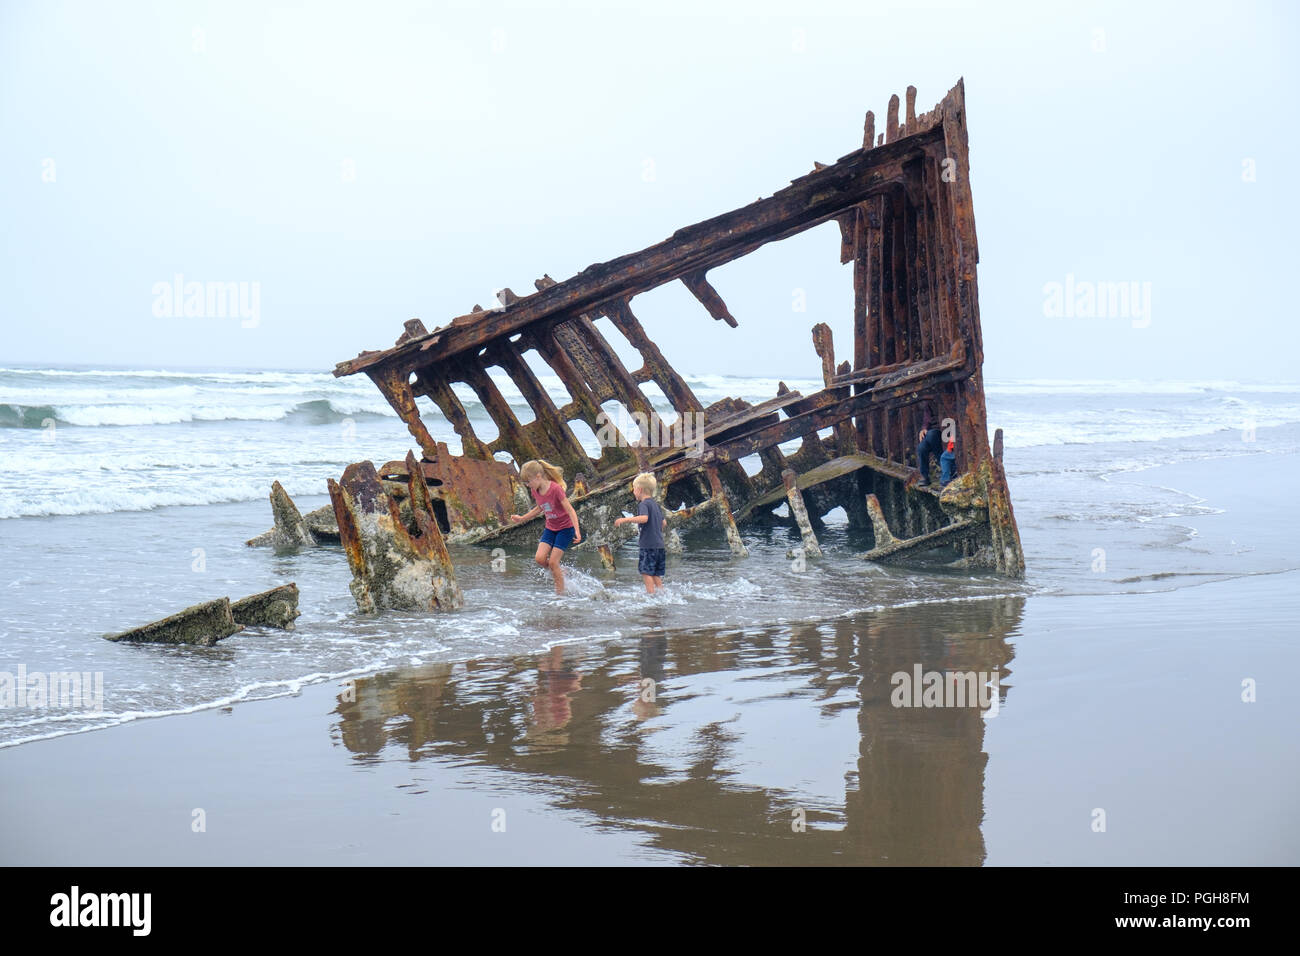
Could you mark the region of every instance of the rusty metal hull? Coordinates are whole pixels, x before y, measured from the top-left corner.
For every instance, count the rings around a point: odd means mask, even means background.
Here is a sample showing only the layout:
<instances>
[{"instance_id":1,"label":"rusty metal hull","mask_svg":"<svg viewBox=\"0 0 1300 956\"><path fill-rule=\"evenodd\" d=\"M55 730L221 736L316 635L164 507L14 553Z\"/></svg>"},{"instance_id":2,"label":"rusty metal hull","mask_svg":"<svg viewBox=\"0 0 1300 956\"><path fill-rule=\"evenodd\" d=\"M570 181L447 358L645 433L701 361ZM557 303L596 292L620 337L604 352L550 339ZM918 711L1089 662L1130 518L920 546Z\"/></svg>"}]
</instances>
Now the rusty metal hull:
<instances>
[{"instance_id":1,"label":"rusty metal hull","mask_svg":"<svg viewBox=\"0 0 1300 956\"><path fill-rule=\"evenodd\" d=\"M431 331L412 319L393 348L363 353L336 366L335 375L368 374L403 420L423 454L422 470L442 528L455 540L506 540L532 530L509 525L507 515L522 499L516 467L531 458L547 459L577 479L575 505L606 503L640 470L656 473L667 510L686 509L678 520L719 522L737 554L744 553L736 521L775 521L771 511L795 496L810 530L831 508L844 507L853 525L874 528L867 500L892 527L891 556L926 549L933 540L1009 577L1023 577L1024 560L999 451L990 443L981 372L983 356L976 281L978 251L969 177L964 86L960 81L931 112L916 115L914 87L907 90L905 112L893 96L880 134L869 111L861 148L794 181L765 199L680 230L655 246L593 266L561 283L543 275L532 295L499 292L500 308L475 310ZM632 312L634 296L679 280L715 320L742 325L707 279L709 270L833 219L841 230L841 264L852 264L854 299L852 358L838 363L829 327L814 326L811 340L825 387L809 396L785 389L758 406L730 398L705 408ZM958 473L972 477L960 515L940 505L937 494L916 486L915 453L925 403L952 425ZM425 426L415 399L429 398L460 436L463 455L451 455ZM478 436L452 385L471 388L499 432L490 442ZM594 323L608 318L641 356L640 368L627 368ZM524 356L532 349L565 385L571 401L556 405ZM644 423L642 439L629 442L600 406L616 400ZM513 381L535 415L522 424L488 371L497 368ZM676 412L676 421L664 422L641 388L656 384ZM570 425L581 422L602 439L598 456L589 455ZM600 524L580 547L605 548L618 537ZM748 476L738 461L757 454L762 470ZM830 476L809 484L801 478L814 471ZM800 440L793 455L778 446Z\"/></svg>"}]
</instances>

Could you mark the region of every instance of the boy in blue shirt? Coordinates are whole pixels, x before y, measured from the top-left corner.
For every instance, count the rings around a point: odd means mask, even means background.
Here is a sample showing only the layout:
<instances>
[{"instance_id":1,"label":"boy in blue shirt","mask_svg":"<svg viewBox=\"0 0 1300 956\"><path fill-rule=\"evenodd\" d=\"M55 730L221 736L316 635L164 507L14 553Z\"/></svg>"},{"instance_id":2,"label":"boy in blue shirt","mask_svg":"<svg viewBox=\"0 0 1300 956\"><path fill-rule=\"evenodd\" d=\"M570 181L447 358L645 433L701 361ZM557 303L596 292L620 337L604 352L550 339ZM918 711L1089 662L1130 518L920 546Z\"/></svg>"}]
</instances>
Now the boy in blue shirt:
<instances>
[{"instance_id":1,"label":"boy in blue shirt","mask_svg":"<svg viewBox=\"0 0 1300 956\"><path fill-rule=\"evenodd\" d=\"M633 494L638 503L638 514L633 517L618 517L613 524L635 523L640 525L639 556L638 570L642 577L648 594L653 594L662 589L666 562L666 551L664 537L667 522L661 507L654 497L657 490L657 481L651 473L640 473L634 479L632 485Z\"/></svg>"}]
</instances>

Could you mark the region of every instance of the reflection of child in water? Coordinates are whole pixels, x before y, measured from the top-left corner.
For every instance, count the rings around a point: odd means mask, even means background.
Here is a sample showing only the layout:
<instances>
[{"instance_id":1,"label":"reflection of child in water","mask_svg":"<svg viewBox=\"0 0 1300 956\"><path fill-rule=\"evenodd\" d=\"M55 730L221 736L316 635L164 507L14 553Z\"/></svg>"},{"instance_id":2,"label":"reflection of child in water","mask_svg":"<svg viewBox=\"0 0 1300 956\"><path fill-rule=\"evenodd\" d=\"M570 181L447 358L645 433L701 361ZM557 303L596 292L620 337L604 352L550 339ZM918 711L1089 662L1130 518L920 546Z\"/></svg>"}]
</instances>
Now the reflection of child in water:
<instances>
[{"instance_id":1,"label":"reflection of child in water","mask_svg":"<svg viewBox=\"0 0 1300 956\"><path fill-rule=\"evenodd\" d=\"M581 688L581 677L563 658L563 647L556 647L538 658L538 688L533 700L532 731L540 734L564 728L572 718L571 695Z\"/></svg>"},{"instance_id":2,"label":"reflection of child in water","mask_svg":"<svg viewBox=\"0 0 1300 956\"><path fill-rule=\"evenodd\" d=\"M640 657L639 677L636 686L636 694L633 704L633 711L638 720L644 721L661 713L663 708L657 703L659 686L665 676L666 636L662 634L658 634L641 638L639 643Z\"/></svg>"}]
</instances>

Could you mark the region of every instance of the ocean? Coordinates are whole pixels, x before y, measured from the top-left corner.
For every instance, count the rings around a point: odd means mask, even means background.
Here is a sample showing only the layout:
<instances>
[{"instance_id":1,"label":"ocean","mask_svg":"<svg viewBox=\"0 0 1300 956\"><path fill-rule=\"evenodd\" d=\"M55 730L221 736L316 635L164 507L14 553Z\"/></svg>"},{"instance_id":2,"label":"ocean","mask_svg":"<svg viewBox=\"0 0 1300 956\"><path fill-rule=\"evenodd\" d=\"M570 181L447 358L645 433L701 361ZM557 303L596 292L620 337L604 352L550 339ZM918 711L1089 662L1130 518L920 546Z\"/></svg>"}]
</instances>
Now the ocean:
<instances>
[{"instance_id":1,"label":"ocean","mask_svg":"<svg viewBox=\"0 0 1300 956\"><path fill-rule=\"evenodd\" d=\"M590 554L570 557L569 592L559 599L525 551L509 551L504 574L493 570L486 548L452 547L466 608L454 614L359 616L348 590L349 568L337 546L284 554L243 545L272 524L266 494L278 479L305 512L328 502L324 484L352 461L400 459L414 443L372 384L362 376L338 379L317 371L0 368L0 573L0 672L102 674L101 706L0 707L0 748L134 721L299 693L306 685L371 676L389 669L505 660L570 646L634 640L649 633L700 634L831 622L922 607L962 621L963 607L1040 595L1066 598L1176 590L1215 581L1290 571L1300 562L1285 546L1264 546L1193 526L1221 508L1211 490L1149 481L1148 471L1172 463L1250 456L1252 471L1273 481L1287 477L1274 465L1300 450L1300 383L1021 380L987 382L988 421L1005 432L1005 465L1027 559L1024 583L928 564L883 568L856 559L865 546L833 512L821 541L827 557L796 571L786 553L796 540L787 529L745 531L750 558L733 560L719 534L688 534L685 553L670 560L663 596L646 597L635 574L635 542L628 545L611 575ZM294 632L248 630L211 648L117 645L101 638L213 597L239 597L290 581L300 586L302 615ZM759 402L775 394L776 379L704 376L689 381L705 403L729 395ZM469 391L460 396L481 434L492 437L492 426ZM436 437L458 452L459 441L440 415L426 416ZM526 406L507 380L501 389L520 409ZM814 391L820 383L787 380L791 388ZM544 382L558 399L563 387L554 379Z\"/></svg>"}]
</instances>

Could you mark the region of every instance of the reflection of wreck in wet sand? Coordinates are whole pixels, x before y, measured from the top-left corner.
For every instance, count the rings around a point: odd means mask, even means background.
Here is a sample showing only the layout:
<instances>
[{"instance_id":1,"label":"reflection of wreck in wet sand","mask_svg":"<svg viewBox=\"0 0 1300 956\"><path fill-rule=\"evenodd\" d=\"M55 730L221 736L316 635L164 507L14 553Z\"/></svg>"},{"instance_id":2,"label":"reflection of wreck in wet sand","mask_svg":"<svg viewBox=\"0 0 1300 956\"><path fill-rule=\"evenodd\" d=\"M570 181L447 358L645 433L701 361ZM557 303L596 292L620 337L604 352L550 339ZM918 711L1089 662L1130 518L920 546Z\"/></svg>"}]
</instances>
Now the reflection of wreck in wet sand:
<instances>
[{"instance_id":1,"label":"reflection of wreck in wet sand","mask_svg":"<svg viewBox=\"0 0 1300 956\"><path fill-rule=\"evenodd\" d=\"M548 792L557 809L589 815L601 826L625 827L647 835L653 846L700 862L750 864L921 864L976 865L983 863L984 713L978 706L895 707L896 674L931 672L997 674L1002 705L1012 650L1007 641L1021 622L1023 597L916 606L842 618L828 623L744 632L657 634L640 639L639 662L627 645L589 646L581 656L470 662L462 675L443 663L401 676L387 674L357 681L355 700L342 699L338 707L340 740L359 760L384 760L386 747L399 746L404 761L449 761L457 767L483 765L520 777L520 789ZM789 722L790 708L816 709L824 722L851 707L857 711L858 758L839 805L801 794L797 780L758 785L742 782L737 766L757 766L784 743L770 738L771 728ZM779 683L780 693L747 699L744 708L766 708L755 740L743 738L744 722L731 726L736 704L724 692L700 690L734 678L758 693L767 679ZM723 719L702 727L690 723L702 693L711 694ZM673 740L690 739L683 752L666 757L655 741L660 730ZM651 711L642 706L647 686L657 686ZM800 738L783 744L806 749L810 742ZM807 828L800 832L792 825L801 813Z\"/></svg>"},{"instance_id":2,"label":"reflection of wreck in wet sand","mask_svg":"<svg viewBox=\"0 0 1300 956\"><path fill-rule=\"evenodd\" d=\"M527 297L502 289L499 308L475 310L431 331L413 319L392 349L365 352L336 366L335 375L367 374L407 425L423 456L417 466L395 460L377 470L386 490L404 498L427 494L433 535L510 544L534 540L535 526L509 526L508 513L531 506L517 479L517 466L527 459L546 458L576 477L573 499L587 537L578 547L599 550L606 562L635 527L613 528L630 478L639 471L654 471L673 527L720 524L736 554L746 551L736 526L748 520L798 524L810 551L820 519L838 506L874 543L866 557L890 561L935 548L951 549L964 563L1022 577L1023 556L1002 465L1000 432L990 444L982 381L982 343L976 282L977 245L969 176L964 88L960 81L930 113L915 114L915 88L908 88L904 113L893 96L881 134L868 112L863 147L796 180L767 198L681 230L657 245L583 270L561 283L545 275ZM831 220L841 229L841 263L851 263L854 299L852 359L837 364L831 330L820 323L811 332L823 389L807 396L785 388L757 406L732 398L704 407L633 313L633 297L679 280L713 319L740 325L708 278L708 271ZM958 479L943 489L919 486L913 466L926 403L954 437ZM427 429L416 400L432 401L460 438L463 455L453 455ZM472 393L496 426L497 437L483 441L453 386ZM523 423L492 376L514 383L533 416ZM567 391L568 402L554 402L538 375L554 375ZM653 384L674 410L667 422L645 394ZM643 364L629 369L611 343L620 337ZM597 458L585 449L573 425L600 440ZM629 439L627 421L637 421L641 436ZM741 465L749 458L762 464L752 475ZM335 495L342 526L349 506ZM789 501L789 518L772 514Z\"/></svg>"}]
</instances>

